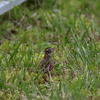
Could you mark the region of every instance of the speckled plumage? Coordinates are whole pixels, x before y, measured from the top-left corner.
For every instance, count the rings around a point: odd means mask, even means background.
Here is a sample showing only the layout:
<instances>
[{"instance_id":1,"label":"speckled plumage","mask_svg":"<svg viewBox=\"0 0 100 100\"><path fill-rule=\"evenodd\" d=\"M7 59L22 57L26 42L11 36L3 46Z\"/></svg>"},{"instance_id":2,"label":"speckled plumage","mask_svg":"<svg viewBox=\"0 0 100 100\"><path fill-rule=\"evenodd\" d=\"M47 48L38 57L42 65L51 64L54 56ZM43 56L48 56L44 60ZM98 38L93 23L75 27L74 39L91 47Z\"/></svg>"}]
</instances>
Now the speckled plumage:
<instances>
[{"instance_id":1,"label":"speckled plumage","mask_svg":"<svg viewBox=\"0 0 100 100\"><path fill-rule=\"evenodd\" d=\"M54 68L55 62L53 58L52 59L52 54L54 51L54 49L49 47L47 48L46 48L44 52L45 54L43 58L40 63L40 69L43 69L44 73L50 74L48 73Z\"/></svg>"}]
</instances>

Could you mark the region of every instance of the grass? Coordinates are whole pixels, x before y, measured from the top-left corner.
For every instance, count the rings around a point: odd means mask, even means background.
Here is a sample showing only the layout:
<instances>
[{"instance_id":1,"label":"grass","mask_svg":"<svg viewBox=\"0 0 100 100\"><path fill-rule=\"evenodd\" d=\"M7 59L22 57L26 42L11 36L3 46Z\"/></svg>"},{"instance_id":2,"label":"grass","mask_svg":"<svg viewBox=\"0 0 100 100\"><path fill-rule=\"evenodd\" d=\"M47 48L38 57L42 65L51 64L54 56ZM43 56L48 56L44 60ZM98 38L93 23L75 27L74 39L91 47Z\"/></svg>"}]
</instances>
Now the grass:
<instances>
[{"instance_id":1,"label":"grass","mask_svg":"<svg viewBox=\"0 0 100 100\"><path fill-rule=\"evenodd\" d=\"M39 0L33 5L32 3L28 8L26 2L22 5L16 7L10 11L1 16L0 21L1 24L0 29L1 34L0 35L0 44L1 42L0 49L0 99L5 100L57 100L99 100L100 98L100 40L99 17L99 13L100 5L99 0L92 1L80 0L82 1L76 0L70 0L72 1L64 0L57 0L59 1L52 0L48 1L46 0L41 4ZM45 76L39 69L39 63L43 56L43 52L46 47L55 47L56 51L53 56L56 62L55 67L51 73L51 79ZM45 81L43 77L47 78L47 82ZM15 29L15 32L12 32L12 29Z\"/></svg>"}]
</instances>

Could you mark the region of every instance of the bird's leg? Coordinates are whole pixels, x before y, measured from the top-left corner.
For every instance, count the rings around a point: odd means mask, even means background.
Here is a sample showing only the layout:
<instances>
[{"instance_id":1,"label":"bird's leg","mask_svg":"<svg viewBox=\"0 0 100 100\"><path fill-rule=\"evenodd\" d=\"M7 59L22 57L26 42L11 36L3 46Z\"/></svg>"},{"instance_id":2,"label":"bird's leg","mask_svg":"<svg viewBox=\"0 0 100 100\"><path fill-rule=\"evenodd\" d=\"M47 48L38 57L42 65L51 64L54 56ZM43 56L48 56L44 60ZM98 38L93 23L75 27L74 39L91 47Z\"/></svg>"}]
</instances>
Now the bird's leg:
<instances>
[{"instance_id":1,"label":"bird's leg","mask_svg":"<svg viewBox=\"0 0 100 100\"><path fill-rule=\"evenodd\" d=\"M50 80L51 82L52 80L52 79L50 71L49 70L47 74Z\"/></svg>"}]
</instances>

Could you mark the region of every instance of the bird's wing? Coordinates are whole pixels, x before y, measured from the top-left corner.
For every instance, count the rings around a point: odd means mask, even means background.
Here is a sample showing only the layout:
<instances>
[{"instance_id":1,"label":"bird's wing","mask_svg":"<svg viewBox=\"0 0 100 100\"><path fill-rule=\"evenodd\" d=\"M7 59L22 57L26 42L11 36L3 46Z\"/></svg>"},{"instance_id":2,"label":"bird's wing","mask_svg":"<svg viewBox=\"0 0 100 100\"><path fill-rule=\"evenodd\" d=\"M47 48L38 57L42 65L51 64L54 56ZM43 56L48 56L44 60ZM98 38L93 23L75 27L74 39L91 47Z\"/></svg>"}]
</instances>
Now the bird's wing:
<instances>
[{"instance_id":1,"label":"bird's wing","mask_svg":"<svg viewBox=\"0 0 100 100\"><path fill-rule=\"evenodd\" d=\"M55 62L52 60L51 60L48 65L46 69L45 68L44 73L47 73L53 69L54 67Z\"/></svg>"},{"instance_id":2,"label":"bird's wing","mask_svg":"<svg viewBox=\"0 0 100 100\"><path fill-rule=\"evenodd\" d=\"M45 66L45 62L46 63L44 59L40 62L40 69L41 69Z\"/></svg>"},{"instance_id":3,"label":"bird's wing","mask_svg":"<svg viewBox=\"0 0 100 100\"><path fill-rule=\"evenodd\" d=\"M51 59L49 67L49 71L51 71L54 67L55 63L53 59L52 61Z\"/></svg>"}]
</instances>

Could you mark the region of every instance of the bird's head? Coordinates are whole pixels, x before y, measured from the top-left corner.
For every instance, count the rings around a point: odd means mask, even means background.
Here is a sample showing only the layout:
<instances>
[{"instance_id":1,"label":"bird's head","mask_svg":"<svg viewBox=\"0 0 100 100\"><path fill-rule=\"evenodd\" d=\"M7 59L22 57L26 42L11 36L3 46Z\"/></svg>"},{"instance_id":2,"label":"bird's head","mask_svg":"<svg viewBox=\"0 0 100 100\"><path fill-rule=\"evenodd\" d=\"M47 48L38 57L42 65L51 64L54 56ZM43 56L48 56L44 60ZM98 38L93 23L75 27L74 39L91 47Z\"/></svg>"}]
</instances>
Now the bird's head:
<instances>
[{"instance_id":1,"label":"bird's head","mask_svg":"<svg viewBox=\"0 0 100 100\"><path fill-rule=\"evenodd\" d=\"M45 49L44 53L48 55L52 55L50 54L54 52L54 48L49 47Z\"/></svg>"}]
</instances>

